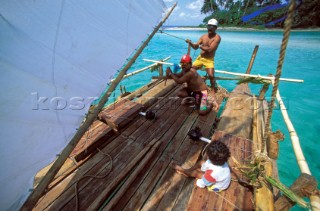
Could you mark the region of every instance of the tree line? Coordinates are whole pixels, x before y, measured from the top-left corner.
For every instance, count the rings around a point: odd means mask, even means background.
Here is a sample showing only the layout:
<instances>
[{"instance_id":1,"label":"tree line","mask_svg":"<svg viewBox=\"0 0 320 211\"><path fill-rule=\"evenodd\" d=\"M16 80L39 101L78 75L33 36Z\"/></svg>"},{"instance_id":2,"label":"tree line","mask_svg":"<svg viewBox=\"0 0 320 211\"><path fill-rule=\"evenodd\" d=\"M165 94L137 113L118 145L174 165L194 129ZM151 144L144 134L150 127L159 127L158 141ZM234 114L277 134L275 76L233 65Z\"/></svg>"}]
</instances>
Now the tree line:
<instances>
[{"instance_id":1,"label":"tree line","mask_svg":"<svg viewBox=\"0 0 320 211\"><path fill-rule=\"evenodd\" d=\"M259 27L282 28L288 11L289 3L282 0L243 0L239 1L229 0L205 0L201 9L201 13L208 15L200 26L204 26L210 18L214 18L218 20L220 26L229 26L252 27ZM320 27L320 0L296 0L296 6L294 15L293 28L305 28Z\"/></svg>"}]
</instances>

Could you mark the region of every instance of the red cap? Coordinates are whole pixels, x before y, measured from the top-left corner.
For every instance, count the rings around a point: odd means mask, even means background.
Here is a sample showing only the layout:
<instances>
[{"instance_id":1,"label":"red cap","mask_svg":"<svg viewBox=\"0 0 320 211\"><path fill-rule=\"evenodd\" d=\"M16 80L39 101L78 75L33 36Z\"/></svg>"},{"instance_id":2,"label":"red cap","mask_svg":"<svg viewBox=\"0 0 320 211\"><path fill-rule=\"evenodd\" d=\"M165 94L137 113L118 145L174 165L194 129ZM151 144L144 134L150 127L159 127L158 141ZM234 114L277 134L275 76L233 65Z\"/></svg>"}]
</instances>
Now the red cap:
<instances>
[{"instance_id":1,"label":"red cap","mask_svg":"<svg viewBox=\"0 0 320 211\"><path fill-rule=\"evenodd\" d=\"M184 56L182 57L180 62L183 63L188 63L192 62L192 58L187 54L186 55L182 55Z\"/></svg>"}]
</instances>

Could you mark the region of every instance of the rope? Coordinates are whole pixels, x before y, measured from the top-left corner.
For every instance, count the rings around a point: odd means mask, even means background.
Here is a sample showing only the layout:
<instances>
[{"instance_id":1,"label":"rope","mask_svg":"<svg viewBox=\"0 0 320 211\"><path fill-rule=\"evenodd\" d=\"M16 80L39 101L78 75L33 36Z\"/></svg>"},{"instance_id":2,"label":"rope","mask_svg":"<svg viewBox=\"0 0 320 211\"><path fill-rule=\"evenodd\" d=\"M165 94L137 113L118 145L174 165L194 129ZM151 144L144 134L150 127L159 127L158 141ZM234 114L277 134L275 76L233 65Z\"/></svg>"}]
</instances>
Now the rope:
<instances>
[{"instance_id":1,"label":"rope","mask_svg":"<svg viewBox=\"0 0 320 211\"><path fill-rule=\"evenodd\" d=\"M113 167L113 161L112 157L108 154L105 153L98 148L97 149L98 151L104 155L104 156L109 158L110 160L110 168L106 174L104 175L99 175L101 176L95 175L85 175L80 178L75 184L75 193L76 205L75 210L77 211L79 210L79 206L78 191L78 183L85 178L90 177L88 178L101 179L107 176L111 171Z\"/></svg>"},{"instance_id":2,"label":"rope","mask_svg":"<svg viewBox=\"0 0 320 211\"><path fill-rule=\"evenodd\" d=\"M230 201L228 200L224 197L219 194L220 193L215 192L213 192L224 200L229 204L238 210L240 210L241 211L242 209L238 207Z\"/></svg>"},{"instance_id":3,"label":"rope","mask_svg":"<svg viewBox=\"0 0 320 211\"><path fill-rule=\"evenodd\" d=\"M186 39L180 37L167 33L162 30L159 30L161 34L162 33L172 37L185 41Z\"/></svg>"},{"instance_id":4,"label":"rope","mask_svg":"<svg viewBox=\"0 0 320 211\"><path fill-rule=\"evenodd\" d=\"M270 132L270 123L273 111L273 107L277 92L280 78L282 72L282 68L286 51L286 49L288 42L293 19L293 15L295 10L295 0L291 0L289 5L288 16L285 22L283 37L278 64L273 88L271 101L269 105L269 110L267 119L265 127L266 132L262 140L262 145L261 152L265 151L265 146L267 137Z\"/></svg>"}]
</instances>

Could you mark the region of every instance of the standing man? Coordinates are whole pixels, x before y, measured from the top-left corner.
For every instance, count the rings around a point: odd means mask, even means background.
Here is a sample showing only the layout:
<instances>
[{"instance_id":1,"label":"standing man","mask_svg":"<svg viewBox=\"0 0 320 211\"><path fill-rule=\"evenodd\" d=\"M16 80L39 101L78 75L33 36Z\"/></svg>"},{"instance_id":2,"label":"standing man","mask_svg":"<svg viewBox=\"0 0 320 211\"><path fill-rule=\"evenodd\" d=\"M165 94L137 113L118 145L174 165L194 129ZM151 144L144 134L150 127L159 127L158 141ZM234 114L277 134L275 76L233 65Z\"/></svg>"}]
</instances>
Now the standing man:
<instances>
[{"instance_id":1,"label":"standing man","mask_svg":"<svg viewBox=\"0 0 320 211\"><path fill-rule=\"evenodd\" d=\"M209 77L211 86L216 91L214 75L214 59L215 53L220 43L221 39L221 38L216 32L217 27L219 22L215 19L209 19L207 27L208 33L201 36L197 43L192 43L191 40L187 39L186 41L192 48L196 50L200 47L201 51L200 54L193 63L192 70L194 72L204 66L205 67Z\"/></svg>"}]
</instances>

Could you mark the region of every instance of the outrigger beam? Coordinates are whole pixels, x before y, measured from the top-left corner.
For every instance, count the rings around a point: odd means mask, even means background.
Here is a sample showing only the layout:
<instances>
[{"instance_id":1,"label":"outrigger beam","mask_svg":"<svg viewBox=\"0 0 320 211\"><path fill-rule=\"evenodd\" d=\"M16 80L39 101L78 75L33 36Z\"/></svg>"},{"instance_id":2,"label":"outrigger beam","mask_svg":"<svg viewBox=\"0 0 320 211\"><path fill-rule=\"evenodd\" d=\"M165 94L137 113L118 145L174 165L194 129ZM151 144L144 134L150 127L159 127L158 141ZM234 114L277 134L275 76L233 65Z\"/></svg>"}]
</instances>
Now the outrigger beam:
<instances>
[{"instance_id":1,"label":"outrigger beam","mask_svg":"<svg viewBox=\"0 0 320 211\"><path fill-rule=\"evenodd\" d=\"M131 73L129 73L125 75L124 75L122 79L124 79L128 77L132 76L139 73L151 68L159 64L163 64L161 63L155 63L153 64L148 66L141 69L135 71ZM166 61L170 59L172 57L170 56L166 58L161 61ZM112 79L111 82L112 82L116 79Z\"/></svg>"},{"instance_id":2,"label":"outrigger beam","mask_svg":"<svg viewBox=\"0 0 320 211\"><path fill-rule=\"evenodd\" d=\"M271 76L272 77L268 76L265 76L249 74L237 73L231 72L220 70L215 70L215 72L223 74L236 75L236 76L249 77L260 78L269 80L274 81L275 77ZM305 80L296 79L284 78L280 78L281 81L294 82L303 83L304 81Z\"/></svg>"},{"instance_id":3,"label":"outrigger beam","mask_svg":"<svg viewBox=\"0 0 320 211\"><path fill-rule=\"evenodd\" d=\"M231 72L220 70L216 70L214 71L218 73L225 74L234 75L244 77L249 77L260 78L269 80L274 81L275 79L275 77L271 76L263 76L259 75L247 74ZM159 64L163 64L172 66L175 64L173 63L165 62L154 60L147 59L143 59L144 61L157 63ZM284 78L280 78L281 81L294 82L303 83L304 81L305 80L296 79ZM236 78L235 78L234 80L240 80Z\"/></svg>"}]
</instances>

